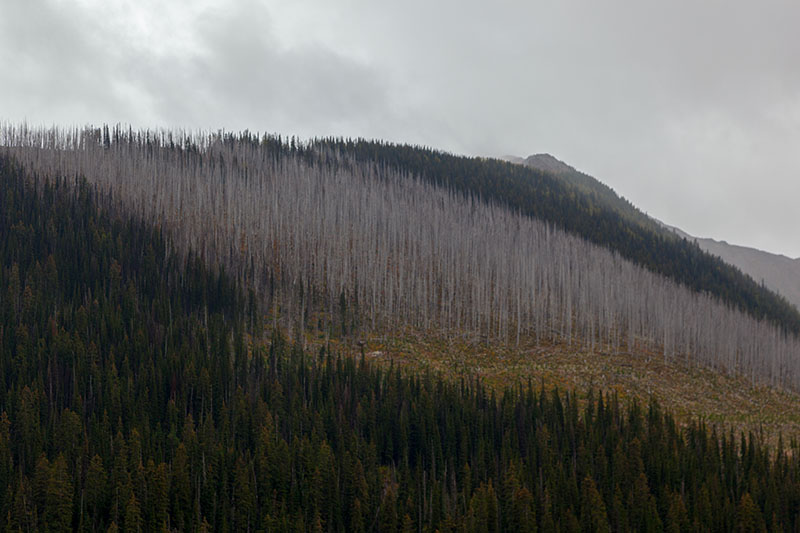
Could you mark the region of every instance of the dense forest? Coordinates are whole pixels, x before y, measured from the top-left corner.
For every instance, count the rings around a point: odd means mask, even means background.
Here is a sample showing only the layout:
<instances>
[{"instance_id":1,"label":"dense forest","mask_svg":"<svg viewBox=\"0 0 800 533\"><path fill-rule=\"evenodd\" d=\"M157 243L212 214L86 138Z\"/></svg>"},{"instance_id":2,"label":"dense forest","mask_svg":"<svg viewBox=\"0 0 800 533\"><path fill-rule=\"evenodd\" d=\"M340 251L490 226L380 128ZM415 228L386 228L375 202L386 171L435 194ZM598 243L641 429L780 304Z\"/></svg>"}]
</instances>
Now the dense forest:
<instances>
[{"instance_id":1,"label":"dense forest","mask_svg":"<svg viewBox=\"0 0 800 533\"><path fill-rule=\"evenodd\" d=\"M180 256L159 228L101 207L94 188L81 179L47 179L30 176L13 160L2 156L0 166L0 378L0 514L8 531L417 531L753 531L796 530L800 525L800 445L768 450L756 435L738 436L697 423L683 430L657 406L621 405L615 396L592 395L580 404L574 393L538 390L534 384L516 384L502 391L487 391L477 379L451 383L430 375L413 376L321 350L310 354L276 328L262 328L252 296L222 270L210 269L192 252Z\"/></svg>"},{"instance_id":2,"label":"dense forest","mask_svg":"<svg viewBox=\"0 0 800 533\"><path fill-rule=\"evenodd\" d=\"M735 267L700 249L696 243L677 238L621 199L608 188L587 177L578 185L571 186L568 179L533 168L495 159L458 156L426 148L364 140L346 141L330 139L311 142L310 149L321 145L331 147L353 156L358 161L387 165L400 171L418 176L424 180L499 203L517 211L552 223L556 226L597 244L611 248L635 263L697 291L708 292L757 318L766 318L794 333L800 333L800 312L782 297L770 291Z\"/></svg>"},{"instance_id":3,"label":"dense forest","mask_svg":"<svg viewBox=\"0 0 800 533\"><path fill-rule=\"evenodd\" d=\"M29 174L41 177L85 177L101 204L117 214L154 222L182 261L193 251L210 268L222 268L250 291L255 312L264 312L295 337L311 327L328 335L340 330L363 333L391 331L399 325L457 335L484 336L498 342L519 343L521 338L572 343L588 351L660 351L665 359L697 363L731 373L747 374L754 381L800 389L800 341L797 336L730 306L712 294L695 291L628 261L619 253L597 245L497 201L486 201L479 185L492 177L479 173L469 195L455 186L442 187L376 159L360 161L343 149L243 134L195 134L122 130L35 130L7 127L1 144ZM534 205L564 211L565 220L596 220L599 228L608 213L595 212L572 191L558 188L558 182L546 176L530 181L537 193ZM508 164L508 174L498 173L496 180L510 179L525 168ZM466 175L458 163L453 163L452 176ZM574 196L572 203L557 191ZM440 167L431 163L429 173Z\"/></svg>"},{"instance_id":4,"label":"dense forest","mask_svg":"<svg viewBox=\"0 0 800 533\"><path fill-rule=\"evenodd\" d=\"M4 156L0 161L0 377L0 511L8 531L158 531L581 531L794 530L800 526L800 448L768 450L756 436L735 436L697 423L683 430L655 404L622 406L614 396L591 396L580 405L574 393L545 392L528 383L492 393L477 381L445 382L431 375L413 376L321 350L311 355L276 329L263 331L251 296L224 272L209 268L192 253L180 257L159 229L100 207L93 188L83 180L27 178L19 165Z\"/></svg>"}]
</instances>

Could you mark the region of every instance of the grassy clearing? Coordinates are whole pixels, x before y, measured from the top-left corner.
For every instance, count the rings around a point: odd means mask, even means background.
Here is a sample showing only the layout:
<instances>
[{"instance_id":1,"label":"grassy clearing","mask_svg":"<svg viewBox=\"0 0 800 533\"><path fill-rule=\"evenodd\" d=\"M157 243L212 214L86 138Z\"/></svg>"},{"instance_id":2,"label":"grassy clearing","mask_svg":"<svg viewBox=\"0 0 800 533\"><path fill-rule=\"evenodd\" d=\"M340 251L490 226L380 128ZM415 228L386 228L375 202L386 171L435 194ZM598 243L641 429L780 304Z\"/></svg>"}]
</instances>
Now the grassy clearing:
<instances>
[{"instance_id":1,"label":"grassy clearing","mask_svg":"<svg viewBox=\"0 0 800 533\"><path fill-rule=\"evenodd\" d=\"M400 365L415 371L429 371L453 379L479 377L485 384L499 390L505 385L532 382L536 385L574 391L585 396L589 390L617 393L621 400L634 399L646 403L652 396L673 413L679 423L684 424L700 418L727 431L731 426L736 431L763 433L765 440L775 443L781 433L787 443L794 438L800 439L800 395L768 386L754 386L748 379L723 375L715 371L680 362L665 362L659 354L638 353L630 354L590 353L581 348L564 344L541 344L515 347L461 338L454 339L428 333L423 335L412 331L403 331L393 336L371 337L363 340L363 347L354 341L333 341L332 346L344 353L359 356L362 350L366 357L379 363Z\"/></svg>"}]
</instances>

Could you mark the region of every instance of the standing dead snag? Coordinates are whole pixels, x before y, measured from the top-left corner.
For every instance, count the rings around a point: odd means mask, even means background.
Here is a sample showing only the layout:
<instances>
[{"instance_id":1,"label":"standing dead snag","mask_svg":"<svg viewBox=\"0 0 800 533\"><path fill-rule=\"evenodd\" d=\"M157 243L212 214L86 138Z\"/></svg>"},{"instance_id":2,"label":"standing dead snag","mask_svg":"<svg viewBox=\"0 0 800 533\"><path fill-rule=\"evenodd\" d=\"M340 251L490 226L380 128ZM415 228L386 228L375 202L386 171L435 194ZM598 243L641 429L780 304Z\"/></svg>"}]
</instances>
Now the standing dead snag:
<instances>
[{"instance_id":1,"label":"standing dead snag","mask_svg":"<svg viewBox=\"0 0 800 533\"><path fill-rule=\"evenodd\" d=\"M374 162L358 162L329 143L295 143L293 148L277 138L173 130L34 129L6 124L0 130L1 149L38 176L85 176L109 208L156 222L171 236L170 244L184 257L192 250L211 266L220 266L253 289L262 309L270 309L273 320L304 329L314 312L324 313L329 334L340 311L339 331L347 335L357 328L383 332L401 326L475 332L488 338L517 342L524 337L579 341L591 350L661 349L666 359L678 357L729 372L747 372L754 380L800 388L800 340L703 294L699 294L637 266L614 253L503 207L436 186Z\"/></svg>"}]
</instances>

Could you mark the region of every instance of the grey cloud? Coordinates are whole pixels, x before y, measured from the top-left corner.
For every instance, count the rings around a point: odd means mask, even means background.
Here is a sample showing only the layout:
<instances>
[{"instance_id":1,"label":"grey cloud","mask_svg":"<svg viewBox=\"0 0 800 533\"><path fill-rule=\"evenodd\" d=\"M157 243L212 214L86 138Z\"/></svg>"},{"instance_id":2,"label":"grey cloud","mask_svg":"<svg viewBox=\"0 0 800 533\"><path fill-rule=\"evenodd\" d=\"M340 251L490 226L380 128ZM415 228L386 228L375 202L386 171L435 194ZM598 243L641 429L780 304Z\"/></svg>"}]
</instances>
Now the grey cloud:
<instances>
[{"instance_id":1,"label":"grey cloud","mask_svg":"<svg viewBox=\"0 0 800 533\"><path fill-rule=\"evenodd\" d=\"M385 110L385 88L369 67L323 48L311 46L286 49L272 37L270 13L259 1L235 2L228 7L192 14L180 21L182 32L191 35L199 45L189 51L182 49L158 53L124 41L91 10L75 5L46 1L12 2L0 7L0 20L5 21L1 40L9 63L18 74L0 84L0 95L15 107L2 113L12 119L26 118L46 122L124 121L146 126L154 120L158 125L232 129L245 128L294 133L308 136L327 134L358 134L368 117L374 118Z\"/></svg>"},{"instance_id":2,"label":"grey cloud","mask_svg":"<svg viewBox=\"0 0 800 533\"><path fill-rule=\"evenodd\" d=\"M144 126L157 125L262 130L301 135L358 135L426 145L472 155L528 154L544 150L599 178L654 216L696 234L800 256L795 205L800 193L798 146L800 142L800 39L795 27L800 17L800 4L790 0L645 2L576 0L550 1L411 0L389 3L366 0L321 0L209 2L206 10L189 1L170 11L154 31L175 33L160 47L157 33L150 44L119 37L120 25L108 24L95 12L101 1L10 0L0 3L0 55L15 73L0 80L0 115L44 122L125 121Z\"/></svg>"},{"instance_id":3,"label":"grey cloud","mask_svg":"<svg viewBox=\"0 0 800 533\"><path fill-rule=\"evenodd\" d=\"M195 54L188 56L171 56L145 62L136 57L138 76L130 81L140 84L155 100L158 113L167 123L211 128L226 127L230 129L246 128L272 131L281 130L306 136L355 132L364 120L385 109L384 88L369 68L325 49L313 47L286 50L273 38L271 31L272 21L268 11L255 2L238 3L236 9L208 13L192 21L192 32L202 46Z\"/></svg>"},{"instance_id":4,"label":"grey cloud","mask_svg":"<svg viewBox=\"0 0 800 533\"><path fill-rule=\"evenodd\" d=\"M4 109L3 114L17 115L11 118L29 117L37 120L62 121L71 113L84 113L101 102L100 107L110 104L102 73L106 70L105 55L80 27L80 18L69 12L66 5L33 0L28 2L13 0L4 3L0 10L0 53L7 72L0 89L6 107L12 104L14 109Z\"/></svg>"}]
</instances>

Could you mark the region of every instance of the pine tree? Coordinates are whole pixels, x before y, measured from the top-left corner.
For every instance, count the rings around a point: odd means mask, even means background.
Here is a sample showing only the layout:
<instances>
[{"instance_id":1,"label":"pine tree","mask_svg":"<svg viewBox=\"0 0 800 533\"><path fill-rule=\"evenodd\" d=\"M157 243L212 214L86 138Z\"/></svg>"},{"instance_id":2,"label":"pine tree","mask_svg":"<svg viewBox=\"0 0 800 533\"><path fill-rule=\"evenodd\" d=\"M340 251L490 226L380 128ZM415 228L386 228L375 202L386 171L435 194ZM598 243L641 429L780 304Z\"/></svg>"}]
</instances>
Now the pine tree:
<instances>
[{"instance_id":1,"label":"pine tree","mask_svg":"<svg viewBox=\"0 0 800 533\"><path fill-rule=\"evenodd\" d=\"M67 461L63 454L59 454L50 467L48 475L45 498L44 521L52 531L66 531L72 528L73 505L73 489L67 468Z\"/></svg>"},{"instance_id":2,"label":"pine tree","mask_svg":"<svg viewBox=\"0 0 800 533\"><path fill-rule=\"evenodd\" d=\"M152 487L153 515L156 528L159 529L165 528L168 520L170 485L168 465L162 462L158 464L153 472L152 481Z\"/></svg>"},{"instance_id":3,"label":"pine tree","mask_svg":"<svg viewBox=\"0 0 800 533\"><path fill-rule=\"evenodd\" d=\"M536 523L535 504L533 496L527 488L521 487L514 492L512 505L514 520L517 531L532 533L536 531Z\"/></svg>"},{"instance_id":4,"label":"pine tree","mask_svg":"<svg viewBox=\"0 0 800 533\"><path fill-rule=\"evenodd\" d=\"M11 490L14 461L11 446L11 423L5 410L0 415L0 501L5 501Z\"/></svg>"},{"instance_id":5,"label":"pine tree","mask_svg":"<svg viewBox=\"0 0 800 533\"><path fill-rule=\"evenodd\" d=\"M609 533L610 531L605 504L601 496L598 491L594 481L590 476L586 476L581 485L581 526L583 531L588 531L600 533Z\"/></svg>"},{"instance_id":6,"label":"pine tree","mask_svg":"<svg viewBox=\"0 0 800 533\"><path fill-rule=\"evenodd\" d=\"M749 493L745 492L741 498L738 506L736 510L736 523L735 528L737 532L746 533L757 533L766 532L766 528L763 517L759 508L753 501Z\"/></svg>"},{"instance_id":7,"label":"pine tree","mask_svg":"<svg viewBox=\"0 0 800 533\"><path fill-rule=\"evenodd\" d=\"M658 513L655 500L651 494L645 473L640 473L634 484L629 495L628 504L631 528L637 531L653 532L662 530L662 523Z\"/></svg>"},{"instance_id":8,"label":"pine tree","mask_svg":"<svg viewBox=\"0 0 800 533\"><path fill-rule=\"evenodd\" d=\"M251 531L252 527L252 519L256 510L256 501L250 477L250 469L248 464L241 455L237 460L234 473L233 494L234 518L233 528L238 531L247 532Z\"/></svg>"},{"instance_id":9,"label":"pine tree","mask_svg":"<svg viewBox=\"0 0 800 533\"><path fill-rule=\"evenodd\" d=\"M8 531L35 531L37 527L37 511L31 486L28 480L24 475L20 475L14 491L14 498L6 520Z\"/></svg>"},{"instance_id":10,"label":"pine tree","mask_svg":"<svg viewBox=\"0 0 800 533\"><path fill-rule=\"evenodd\" d=\"M666 518L666 531L669 533L678 533L689 530L690 526L688 514L682 497L680 493L674 493L669 496L669 507Z\"/></svg>"},{"instance_id":11,"label":"pine tree","mask_svg":"<svg viewBox=\"0 0 800 533\"><path fill-rule=\"evenodd\" d=\"M128 501L125 508L124 523L124 533L139 533L142 529L142 519L140 506L135 494L131 493L130 499Z\"/></svg>"},{"instance_id":12,"label":"pine tree","mask_svg":"<svg viewBox=\"0 0 800 533\"><path fill-rule=\"evenodd\" d=\"M170 485L172 491L171 500L172 510L171 515L176 526L181 530L189 529L191 524L192 508L192 499L190 475L187 453L184 444L179 444L172 462L172 479Z\"/></svg>"},{"instance_id":13,"label":"pine tree","mask_svg":"<svg viewBox=\"0 0 800 533\"><path fill-rule=\"evenodd\" d=\"M108 489L107 484L107 475L102 460L99 455L95 454L89 462L86 475L84 489L86 509L89 515L88 523L91 524L92 529L97 528L102 522L102 517L104 514L107 498Z\"/></svg>"},{"instance_id":14,"label":"pine tree","mask_svg":"<svg viewBox=\"0 0 800 533\"><path fill-rule=\"evenodd\" d=\"M407 512L403 518L401 529L401 533L416 533L417 530L411 517Z\"/></svg>"}]
</instances>

